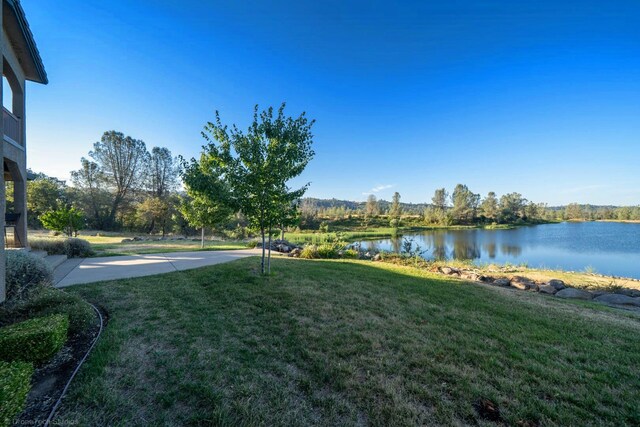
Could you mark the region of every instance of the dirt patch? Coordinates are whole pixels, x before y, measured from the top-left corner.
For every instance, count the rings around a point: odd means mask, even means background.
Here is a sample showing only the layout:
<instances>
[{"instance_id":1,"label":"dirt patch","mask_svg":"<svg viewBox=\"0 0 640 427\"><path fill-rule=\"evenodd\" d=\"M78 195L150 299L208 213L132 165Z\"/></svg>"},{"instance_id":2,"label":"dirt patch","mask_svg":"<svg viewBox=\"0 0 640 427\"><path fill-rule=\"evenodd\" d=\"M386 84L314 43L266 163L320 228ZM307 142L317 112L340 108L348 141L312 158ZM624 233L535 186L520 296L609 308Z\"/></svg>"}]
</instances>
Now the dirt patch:
<instances>
[{"instance_id":1,"label":"dirt patch","mask_svg":"<svg viewBox=\"0 0 640 427\"><path fill-rule=\"evenodd\" d=\"M77 366L90 348L100 329L100 319L96 316L94 324L87 330L82 333L70 337L63 347L49 362L44 365L37 367L32 378L32 387L27 398L25 409L19 417L14 421L14 425L44 425L52 409ZM107 322L107 313L103 308L97 307L103 318L103 327Z\"/></svg>"},{"instance_id":2,"label":"dirt patch","mask_svg":"<svg viewBox=\"0 0 640 427\"><path fill-rule=\"evenodd\" d=\"M498 405L491 401L487 399L482 398L477 400L472 404L477 413L480 418L497 423L502 423L503 419L499 409Z\"/></svg>"}]
</instances>

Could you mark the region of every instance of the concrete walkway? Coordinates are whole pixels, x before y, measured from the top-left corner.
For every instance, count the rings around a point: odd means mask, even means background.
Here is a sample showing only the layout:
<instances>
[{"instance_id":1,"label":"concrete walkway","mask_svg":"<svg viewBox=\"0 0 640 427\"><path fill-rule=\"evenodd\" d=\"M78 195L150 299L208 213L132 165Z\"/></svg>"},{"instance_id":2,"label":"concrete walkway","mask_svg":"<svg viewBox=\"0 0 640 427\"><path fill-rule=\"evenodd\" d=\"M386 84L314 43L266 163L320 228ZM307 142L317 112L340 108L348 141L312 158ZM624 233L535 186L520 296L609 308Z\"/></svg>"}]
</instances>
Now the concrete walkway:
<instances>
[{"instance_id":1,"label":"concrete walkway","mask_svg":"<svg viewBox=\"0 0 640 427\"><path fill-rule=\"evenodd\" d=\"M72 285L119 279L152 275L196 268L223 263L246 257L260 255L260 249L247 249L245 250L208 251L163 253L159 254L105 257L68 260L57 269L54 279L56 287L64 287Z\"/></svg>"}]
</instances>

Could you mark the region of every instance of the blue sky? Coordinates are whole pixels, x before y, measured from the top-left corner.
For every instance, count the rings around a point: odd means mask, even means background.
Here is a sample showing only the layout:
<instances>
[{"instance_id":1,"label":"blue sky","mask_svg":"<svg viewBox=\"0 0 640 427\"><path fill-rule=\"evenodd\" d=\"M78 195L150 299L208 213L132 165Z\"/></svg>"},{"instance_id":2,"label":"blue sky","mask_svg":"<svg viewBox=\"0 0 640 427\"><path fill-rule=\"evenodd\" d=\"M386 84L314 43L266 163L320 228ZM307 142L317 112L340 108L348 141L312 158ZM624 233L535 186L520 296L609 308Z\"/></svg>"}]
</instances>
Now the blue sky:
<instances>
[{"instance_id":1,"label":"blue sky","mask_svg":"<svg viewBox=\"0 0 640 427\"><path fill-rule=\"evenodd\" d=\"M29 164L33 169L66 179L105 130L115 129L145 141L148 146L167 146L175 155L195 156L202 146L201 129L217 108L226 122L247 126L254 104L277 106L286 100L291 115L304 111L317 121L314 129L316 157L298 182L312 181L308 196L363 200L370 191L387 200L397 190L404 201L421 202L429 200L435 188L464 183L477 193L518 191L531 200L551 203L639 204L640 192L640 1L448 1L444 2L314 1L157 1L22 0L50 79L49 86L29 84L27 129Z\"/></svg>"}]
</instances>

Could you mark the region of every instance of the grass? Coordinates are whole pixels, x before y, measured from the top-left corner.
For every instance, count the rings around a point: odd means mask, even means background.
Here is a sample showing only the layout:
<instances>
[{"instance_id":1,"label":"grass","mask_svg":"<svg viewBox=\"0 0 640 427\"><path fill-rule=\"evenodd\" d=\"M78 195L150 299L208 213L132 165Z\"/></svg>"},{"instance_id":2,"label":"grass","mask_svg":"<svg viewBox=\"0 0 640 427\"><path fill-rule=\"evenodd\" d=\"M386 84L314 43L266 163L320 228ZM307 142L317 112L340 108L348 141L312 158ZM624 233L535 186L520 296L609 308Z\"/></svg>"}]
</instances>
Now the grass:
<instances>
[{"instance_id":1,"label":"grass","mask_svg":"<svg viewBox=\"0 0 640 427\"><path fill-rule=\"evenodd\" d=\"M104 306L109 313L109 323L99 344L76 380L55 422L81 425L379 425L490 424L476 409L479 402L491 401L500 411L492 414L507 425L619 425L640 423L640 321L635 315L590 303L573 303L535 294L470 284L407 267L356 261L309 261L281 258L273 259L273 277L258 276L258 258L249 258L222 265L157 276L71 287L68 291Z\"/></svg>"}]
</instances>

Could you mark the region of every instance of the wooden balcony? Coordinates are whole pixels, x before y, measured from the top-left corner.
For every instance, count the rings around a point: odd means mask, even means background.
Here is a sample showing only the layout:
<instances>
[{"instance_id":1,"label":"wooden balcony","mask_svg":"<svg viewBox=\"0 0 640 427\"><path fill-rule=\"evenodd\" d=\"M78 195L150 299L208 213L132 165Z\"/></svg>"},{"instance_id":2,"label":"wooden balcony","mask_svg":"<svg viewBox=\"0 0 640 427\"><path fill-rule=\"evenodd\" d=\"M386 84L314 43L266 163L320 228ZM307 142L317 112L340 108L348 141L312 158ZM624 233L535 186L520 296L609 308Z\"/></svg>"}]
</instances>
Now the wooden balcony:
<instances>
[{"instance_id":1,"label":"wooden balcony","mask_svg":"<svg viewBox=\"0 0 640 427\"><path fill-rule=\"evenodd\" d=\"M22 142L20 133L21 127L20 119L10 112L10 111L3 107L2 109L3 117L3 130L4 138L8 140L15 145L22 146Z\"/></svg>"}]
</instances>

